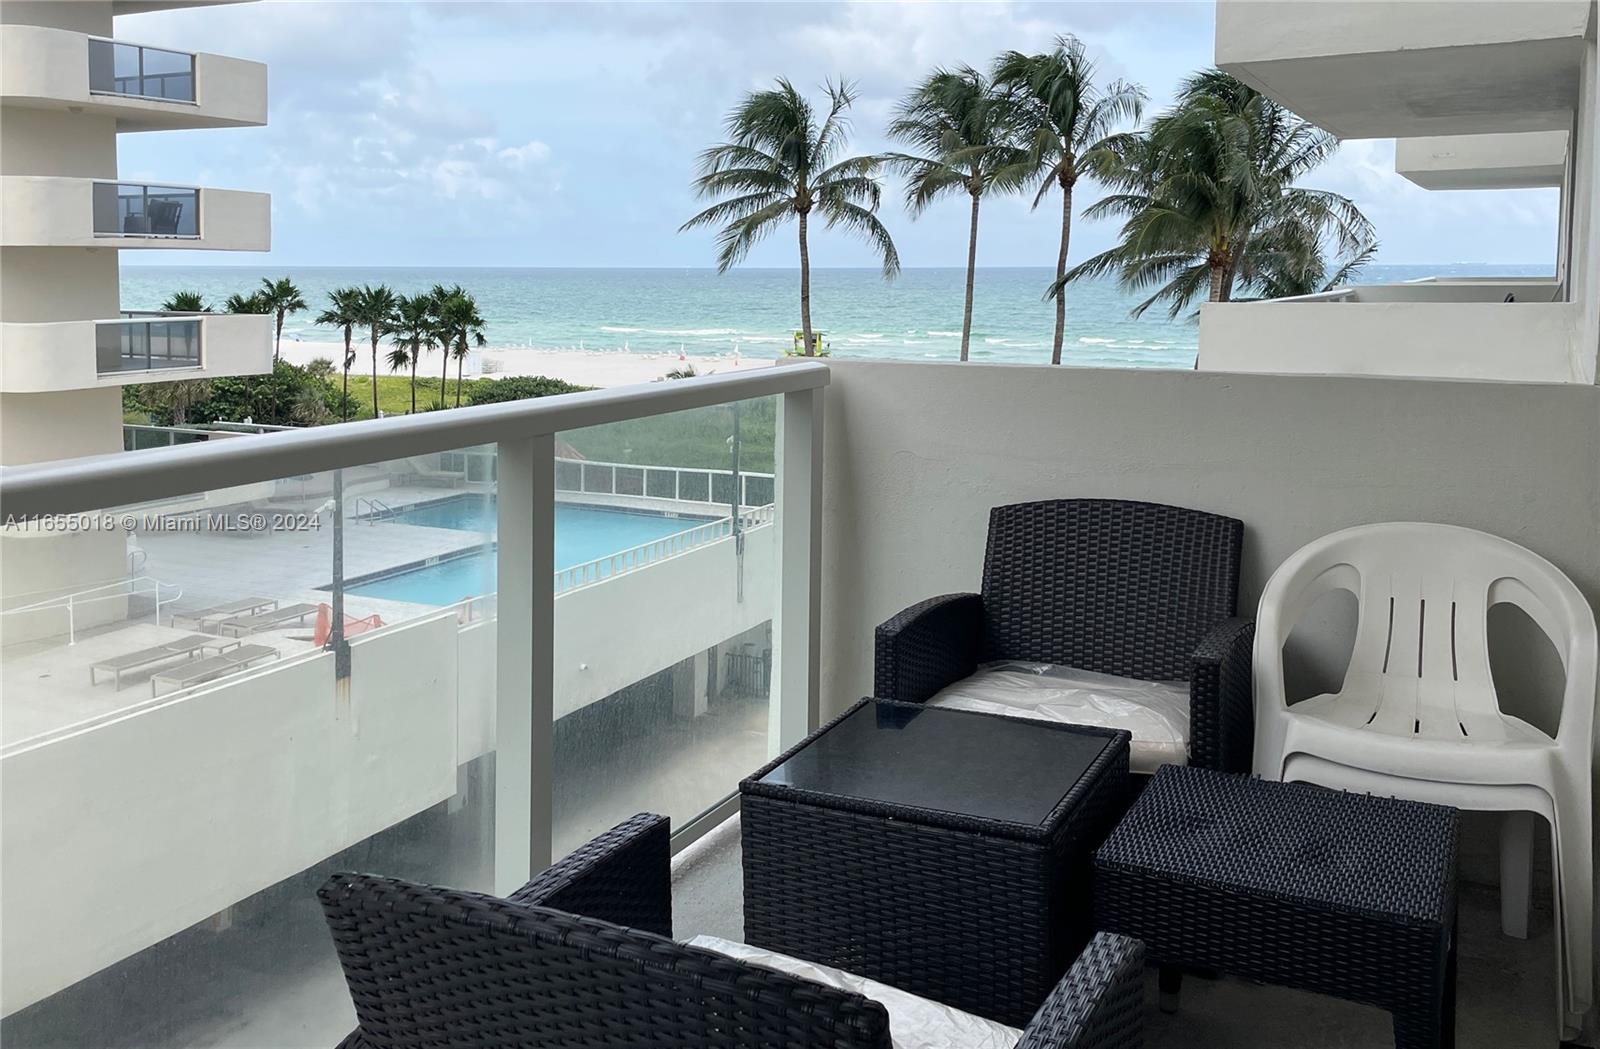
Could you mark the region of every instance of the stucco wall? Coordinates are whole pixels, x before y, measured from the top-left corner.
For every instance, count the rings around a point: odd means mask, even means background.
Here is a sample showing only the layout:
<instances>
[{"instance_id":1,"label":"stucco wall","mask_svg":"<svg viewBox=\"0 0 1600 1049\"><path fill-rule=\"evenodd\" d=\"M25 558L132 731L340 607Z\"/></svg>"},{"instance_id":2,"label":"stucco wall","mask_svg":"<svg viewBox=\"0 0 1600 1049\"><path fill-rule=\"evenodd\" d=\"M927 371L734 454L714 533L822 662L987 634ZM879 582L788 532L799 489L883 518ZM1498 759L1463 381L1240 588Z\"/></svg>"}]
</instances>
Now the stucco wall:
<instances>
[{"instance_id":1,"label":"stucco wall","mask_svg":"<svg viewBox=\"0 0 1600 1049\"><path fill-rule=\"evenodd\" d=\"M872 689L871 640L874 625L914 600L944 592L977 589L989 507L1029 499L1088 495L1168 502L1236 516L1247 525L1241 607L1248 612L1273 568L1303 543L1344 526L1386 520L1440 521L1502 534L1548 557L1600 605L1600 389L1590 387L1006 366L835 362L827 403L824 497L822 715L824 719ZM1532 662L1517 672L1542 686L1539 667ZM1547 690L1517 702L1550 703Z\"/></svg>"},{"instance_id":2,"label":"stucco wall","mask_svg":"<svg viewBox=\"0 0 1600 1049\"><path fill-rule=\"evenodd\" d=\"M456 787L456 620L449 614L352 640L352 675L345 695L334 684L332 655L319 654L289 666L168 701L154 701L144 712L7 753L0 760L1 829L8 846L0 856L0 903L7 918L0 943L5 1014L49 995L454 794ZM69 900L71 905L43 906L47 900Z\"/></svg>"}]
</instances>

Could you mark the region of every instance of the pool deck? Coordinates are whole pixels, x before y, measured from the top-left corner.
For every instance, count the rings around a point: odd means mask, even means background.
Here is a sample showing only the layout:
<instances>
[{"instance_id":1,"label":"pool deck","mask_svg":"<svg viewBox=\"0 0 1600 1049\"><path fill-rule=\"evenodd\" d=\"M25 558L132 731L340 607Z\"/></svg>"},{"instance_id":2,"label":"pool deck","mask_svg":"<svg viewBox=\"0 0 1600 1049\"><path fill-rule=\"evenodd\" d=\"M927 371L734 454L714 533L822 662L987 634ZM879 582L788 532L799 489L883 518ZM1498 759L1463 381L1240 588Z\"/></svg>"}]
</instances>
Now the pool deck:
<instances>
[{"instance_id":1,"label":"pool deck","mask_svg":"<svg viewBox=\"0 0 1600 1049\"><path fill-rule=\"evenodd\" d=\"M150 703L150 677L177 662L155 664L124 673L119 691L105 674L98 684L90 685L90 664L204 631L173 627L171 617L249 597L275 599L281 606L330 602L333 531L325 515L318 529L240 533L175 532L139 534L138 543L148 556L141 573L182 590L180 597L162 603L159 625L148 612L105 626L79 631L76 644L68 645L66 636L4 645L0 670L0 745L8 746ZM347 505L344 549L345 577L355 577L479 546L487 539L482 534L454 529L416 526L392 521L353 519L354 498ZM389 625L436 612L437 607L351 595L345 613L356 618L377 614ZM247 636L245 643L273 645L285 657L312 651L313 618ZM393 507L433 500L452 493L436 487L385 489L383 501Z\"/></svg>"}]
</instances>

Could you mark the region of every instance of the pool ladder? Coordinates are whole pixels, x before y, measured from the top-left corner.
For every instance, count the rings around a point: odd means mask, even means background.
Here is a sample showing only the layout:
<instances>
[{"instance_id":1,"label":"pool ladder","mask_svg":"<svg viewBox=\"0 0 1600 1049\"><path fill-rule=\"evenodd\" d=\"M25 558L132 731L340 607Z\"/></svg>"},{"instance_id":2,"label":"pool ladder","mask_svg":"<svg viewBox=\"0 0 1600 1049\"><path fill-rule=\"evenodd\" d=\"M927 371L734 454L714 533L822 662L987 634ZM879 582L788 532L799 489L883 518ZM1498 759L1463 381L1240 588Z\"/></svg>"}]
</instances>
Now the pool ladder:
<instances>
[{"instance_id":1,"label":"pool ladder","mask_svg":"<svg viewBox=\"0 0 1600 1049\"><path fill-rule=\"evenodd\" d=\"M377 520L379 512L386 516L393 515L395 511L390 505L378 499L367 497L357 497L354 502L355 514L357 519L363 518L362 509L364 503L367 508L366 521L370 526Z\"/></svg>"}]
</instances>

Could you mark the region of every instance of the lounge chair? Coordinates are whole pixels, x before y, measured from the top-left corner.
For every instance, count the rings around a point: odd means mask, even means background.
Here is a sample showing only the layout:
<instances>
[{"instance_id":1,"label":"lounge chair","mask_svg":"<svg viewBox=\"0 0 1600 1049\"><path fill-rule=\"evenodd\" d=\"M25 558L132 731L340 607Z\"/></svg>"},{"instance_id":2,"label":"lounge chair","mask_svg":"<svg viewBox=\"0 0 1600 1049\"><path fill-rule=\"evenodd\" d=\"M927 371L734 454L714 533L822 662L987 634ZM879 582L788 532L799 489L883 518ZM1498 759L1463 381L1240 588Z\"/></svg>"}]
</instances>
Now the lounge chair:
<instances>
[{"instance_id":1,"label":"lounge chair","mask_svg":"<svg viewBox=\"0 0 1600 1049\"><path fill-rule=\"evenodd\" d=\"M267 612L224 620L219 625L219 631L232 637L241 637L292 621L296 621L303 624L305 617L317 612L317 604L298 603L292 605L280 607Z\"/></svg>"},{"instance_id":2,"label":"lounge chair","mask_svg":"<svg viewBox=\"0 0 1600 1049\"><path fill-rule=\"evenodd\" d=\"M160 672L151 677L151 692L153 697L158 694L158 682L170 684L180 689L234 673L247 667L254 662L277 657L279 653L274 647L263 645L237 645L233 650Z\"/></svg>"},{"instance_id":3,"label":"lounge chair","mask_svg":"<svg viewBox=\"0 0 1600 1049\"><path fill-rule=\"evenodd\" d=\"M175 626L179 620L192 622L196 627L206 629L208 622L212 627L225 620L276 609L280 603L276 600L258 597L249 597L188 613L174 613L172 621Z\"/></svg>"},{"instance_id":4,"label":"lounge chair","mask_svg":"<svg viewBox=\"0 0 1600 1049\"><path fill-rule=\"evenodd\" d=\"M235 647L240 643L205 634L194 634L144 649L99 661L90 666L91 685L97 684L96 671L105 670L114 674L114 690L120 690L120 676L122 672L165 661L178 657L192 657L194 653L216 645L219 652L227 648Z\"/></svg>"}]
</instances>

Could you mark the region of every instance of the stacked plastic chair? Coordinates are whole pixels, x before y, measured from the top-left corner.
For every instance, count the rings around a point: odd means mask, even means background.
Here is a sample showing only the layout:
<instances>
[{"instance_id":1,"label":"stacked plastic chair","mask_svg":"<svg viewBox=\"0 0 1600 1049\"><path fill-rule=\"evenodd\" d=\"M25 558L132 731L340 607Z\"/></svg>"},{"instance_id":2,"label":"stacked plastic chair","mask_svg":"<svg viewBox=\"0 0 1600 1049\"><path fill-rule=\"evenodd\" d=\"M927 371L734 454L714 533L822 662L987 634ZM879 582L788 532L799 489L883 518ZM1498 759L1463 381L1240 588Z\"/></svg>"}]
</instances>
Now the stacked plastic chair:
<instances>
[{"instance_id":1,"label":"stacked plastic chair","mask_svg":"<svg viewBox=\"0 0 1600 1049\"><path fill-rule=\"evenodd\" d=\"M1593 961L1592 734L1596 694L1597 640L1594 614L1576 586L1550 562L1513 542L1475 530L1435 524L1389 523L1350 528L1319 539L1294 554L1274 573L1263 594L1257 618L1253 675L1256 690L1255 773L1270 779L1300 780L1353 790L1507 814L1502 837L1502 920L1507 934L1526 936L1533 815L1545 818L1552 828L1558 956L1565 1028L1574 1028L1590 1005ZM1500 708L1490 668L1487 612L1501 602L1520 607L1556 645L1566 676L1559 726L1554 737ZM1351 659L1341 689L1288 705L1284 687L1283 648L1297 622L1321 596L1339 589L1356 594L1360 611Z\"/></svg>"}]
</instances>

